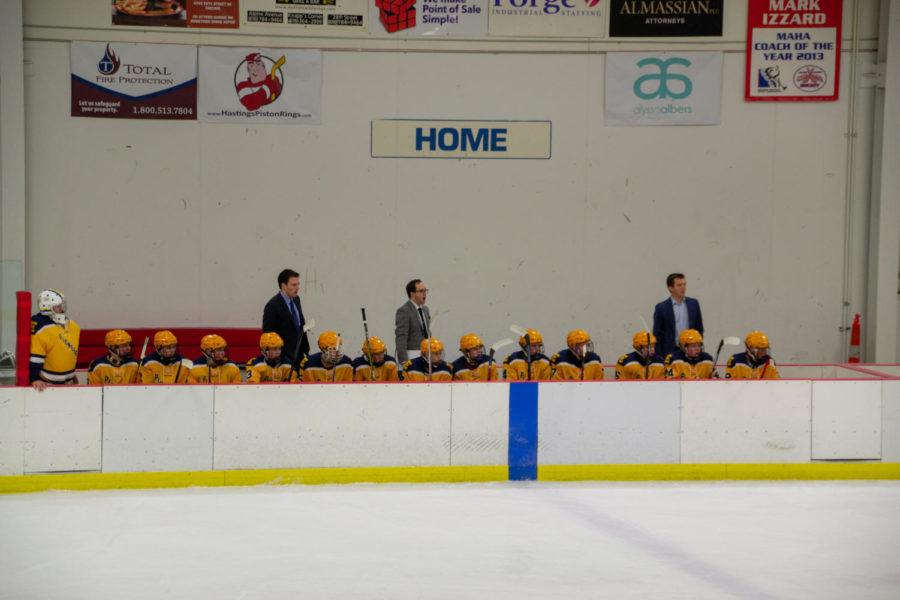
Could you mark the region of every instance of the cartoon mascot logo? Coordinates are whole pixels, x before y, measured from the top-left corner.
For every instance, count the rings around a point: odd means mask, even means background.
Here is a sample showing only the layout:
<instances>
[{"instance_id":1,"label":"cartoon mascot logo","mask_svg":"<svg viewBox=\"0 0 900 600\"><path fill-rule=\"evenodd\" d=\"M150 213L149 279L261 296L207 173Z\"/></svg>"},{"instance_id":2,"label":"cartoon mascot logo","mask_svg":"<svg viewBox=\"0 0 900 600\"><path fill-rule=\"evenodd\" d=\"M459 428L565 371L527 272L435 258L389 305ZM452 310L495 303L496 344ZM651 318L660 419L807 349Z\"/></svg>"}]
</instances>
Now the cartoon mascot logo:
<instances>
[{"instance_id":1,"label":"cartoon mascot logo","mask_svg":"<svg viewBox=\"0 0 900 600\"><path fill-rule=\"evenodd\" d=\"M234 78L235 91L242 105L249 111L254 111L275 101L283 92L284 80L281 68L286 61L283 55L277 62L257 52L248 55L237 67Z\"/></svg>"}]
</instances>

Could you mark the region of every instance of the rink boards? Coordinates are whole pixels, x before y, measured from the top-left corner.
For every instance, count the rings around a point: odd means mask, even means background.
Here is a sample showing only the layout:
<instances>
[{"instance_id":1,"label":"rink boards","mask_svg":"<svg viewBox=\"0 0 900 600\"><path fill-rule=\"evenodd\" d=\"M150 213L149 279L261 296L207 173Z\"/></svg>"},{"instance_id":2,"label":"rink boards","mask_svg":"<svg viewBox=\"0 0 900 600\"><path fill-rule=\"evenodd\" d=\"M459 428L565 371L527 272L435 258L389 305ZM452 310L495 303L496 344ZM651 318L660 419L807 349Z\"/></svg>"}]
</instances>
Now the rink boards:
<instances>
[{"instance_id":1,"label":"rink boards","mask_svg":"<svg viewBox=\"0 0 900 600\"><path fill-rule=\"evenodd\" d=\"M751 381L472 383L67 387L38 393L28 388L0 388L0 492L54 488L173 487L188 485L248 485L264 483L328 483L370 481L447 481L621 479L789 479L900 478L900 379Z\"/></svg>"}]
</instances>

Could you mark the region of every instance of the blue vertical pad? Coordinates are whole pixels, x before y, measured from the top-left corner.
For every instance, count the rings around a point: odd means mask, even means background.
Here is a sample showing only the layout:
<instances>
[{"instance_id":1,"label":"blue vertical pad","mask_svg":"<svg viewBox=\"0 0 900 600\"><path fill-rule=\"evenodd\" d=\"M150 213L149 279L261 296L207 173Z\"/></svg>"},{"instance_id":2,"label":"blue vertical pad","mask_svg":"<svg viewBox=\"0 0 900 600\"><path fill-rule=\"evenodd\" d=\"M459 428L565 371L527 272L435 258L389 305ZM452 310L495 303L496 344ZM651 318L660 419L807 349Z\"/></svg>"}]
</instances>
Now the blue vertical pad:
<instances>
[{"instance_id":1,"label":"blue vertical pad","mask_svg":"<svg viewBox=\"0 0 900 600\"><path fill-rule=\"evenodd\" d=\"M509 480L537 480L538 408L538 382L512 382L509 386L509 437L508 460Z\"/></svg>"}]
</instances>

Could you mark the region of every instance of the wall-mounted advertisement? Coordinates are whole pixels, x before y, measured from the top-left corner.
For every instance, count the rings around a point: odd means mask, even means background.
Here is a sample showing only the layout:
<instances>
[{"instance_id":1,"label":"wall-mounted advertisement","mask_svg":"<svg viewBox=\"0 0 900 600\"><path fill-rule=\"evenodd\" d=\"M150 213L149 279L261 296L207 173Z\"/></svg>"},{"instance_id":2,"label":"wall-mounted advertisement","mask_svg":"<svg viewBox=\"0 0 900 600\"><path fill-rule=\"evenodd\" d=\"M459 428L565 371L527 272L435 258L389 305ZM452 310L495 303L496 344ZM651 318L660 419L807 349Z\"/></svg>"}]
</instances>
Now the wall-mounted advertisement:
<instances>
[{"instance_id":1,"label":"wall-mounted advertisement","mask_svg":"<svg viewBox=\"0 0 900 600\"><path fill-rule=\"evenodd\" d=\"M500 159L551 159L551 121L420 120L410 119L381 119L371 121L371 157L376 158Z\"/></svg>"},{"instance_id":2,"label":"wall-mounted advertisement","mask_svg":"<svg viewBox=\"0 0 900 600\"><path fill-rule=\"evenodd\" d=\"M221 47L201 47L199 51L199 119L206 122L243 123L318 124L321 120L322 71L322 55L320 50L303 50Z\"/></svg>"},{"instance_id":3,"label":"wall-mounted advertisement","mask_svg":"<svg viewBox=\"0 0 900 600\"><path fill-rule=\"evenodd\" d=\"M489 34L499 36L548 37L574 37L605 38L607 29L607 14L608 0L488 0L490 9L489 22Z\"/></svg>"},{"instance_id":4,"label":"wall-mounted advertisement","mask_svg":"<svg viewBox=\"0 0 900 600\"><path fill-rule=\"evenodd\" d=\"M674 37L697 36L722 36L723 28L723 12L724 0L700 0L682 1L676 0L654 1L632 0L610 0L609 15L610 22L609 33L610 37Z\"/></svg>"},{"instance_id":5,"label":"wall-mounted advertisement","mask_svg":"<svg viewBox=\"0 0 900 600\"><path fill-rule=\"evenodd\" d=\"M70 45L71 77L71 116L81 117L194 120L197 114L197 51L196 47L162 44L130 44L110 42L89 42L73 41Z\"/></svg>"},{"instance_id":6,"label":"wall-mounted advertisement","mask_svg":"<svg viewBox=\"0 0 900 600\"><path fill-rule=\"evenodd\" d=\"M838 93L842 15L842 0L748 0L748 23L745 98L750 101L822 101L837 100Z\"/></svg>"},{"instance_id":7,"label":"wall-mounted advertisement","mask_svg":"<svg viewBox=\"0 0 900 600\"><path fill-rule=\"evenodd\" d=\"M370 9L369 29L371 34L396 37L425 35L448 36L483 36L487 34L488 22L488 0L370 0Z\"/></svg>"},{"instance_id":8,"label":"wall-mounted advertisement","mask_svg":"<svg viewBox=\"0 0 900 600\"><path fill-rule=\"evenodd\" d=\"M279 27L292 30L317 29L326 31L333 30L350 30L359 32L366 31L369 0L242 0L242 24L257 26Z\"/></svg>"},{"instance_id":9,"label":"wall-mounted advertisement","mask_svg":"<svg viewBox=\"0 0 900 600\"><path fill-rule=\"evenodd\" d=\"M111 0L112 10L112 24L146 27L232 28L237 28L239 24L239 0Z\"/></svg>"},{"instance_id":10,"label":"wall-mounted advertisement","mask_svg":"<svg viewBox=\"0 0 900 600\"><path fill-rule=\"evenodd\" d=\"M607 126L636 125L712 125L721 123L721 107L723 54L718 52L645 53L619 52L606 54L605 98L604 117Z\"/></svg>"}]
</instances>

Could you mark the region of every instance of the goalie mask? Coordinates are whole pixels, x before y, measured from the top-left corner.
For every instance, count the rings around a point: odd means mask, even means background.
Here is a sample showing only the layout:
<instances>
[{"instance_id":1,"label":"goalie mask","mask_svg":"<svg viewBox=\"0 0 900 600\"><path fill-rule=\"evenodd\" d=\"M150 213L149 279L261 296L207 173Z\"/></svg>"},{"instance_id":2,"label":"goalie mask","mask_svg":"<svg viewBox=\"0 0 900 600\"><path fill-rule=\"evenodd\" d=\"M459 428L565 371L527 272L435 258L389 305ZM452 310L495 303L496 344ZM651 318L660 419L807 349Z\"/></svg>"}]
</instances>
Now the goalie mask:
<instances>
[{"instance_id":1,"label":"goalie mask","mask_svg":"<svg viewBox=\"0 0 900 600\"><path fill-rule=\"evenodd\" d=\"M64 295L59 291L52 289L44 289L39 295L38 303L39 313L49 318L54 322L60 325L64 325L67 321L66 312L66 303Z\"/></svg>"}]
</instances>

